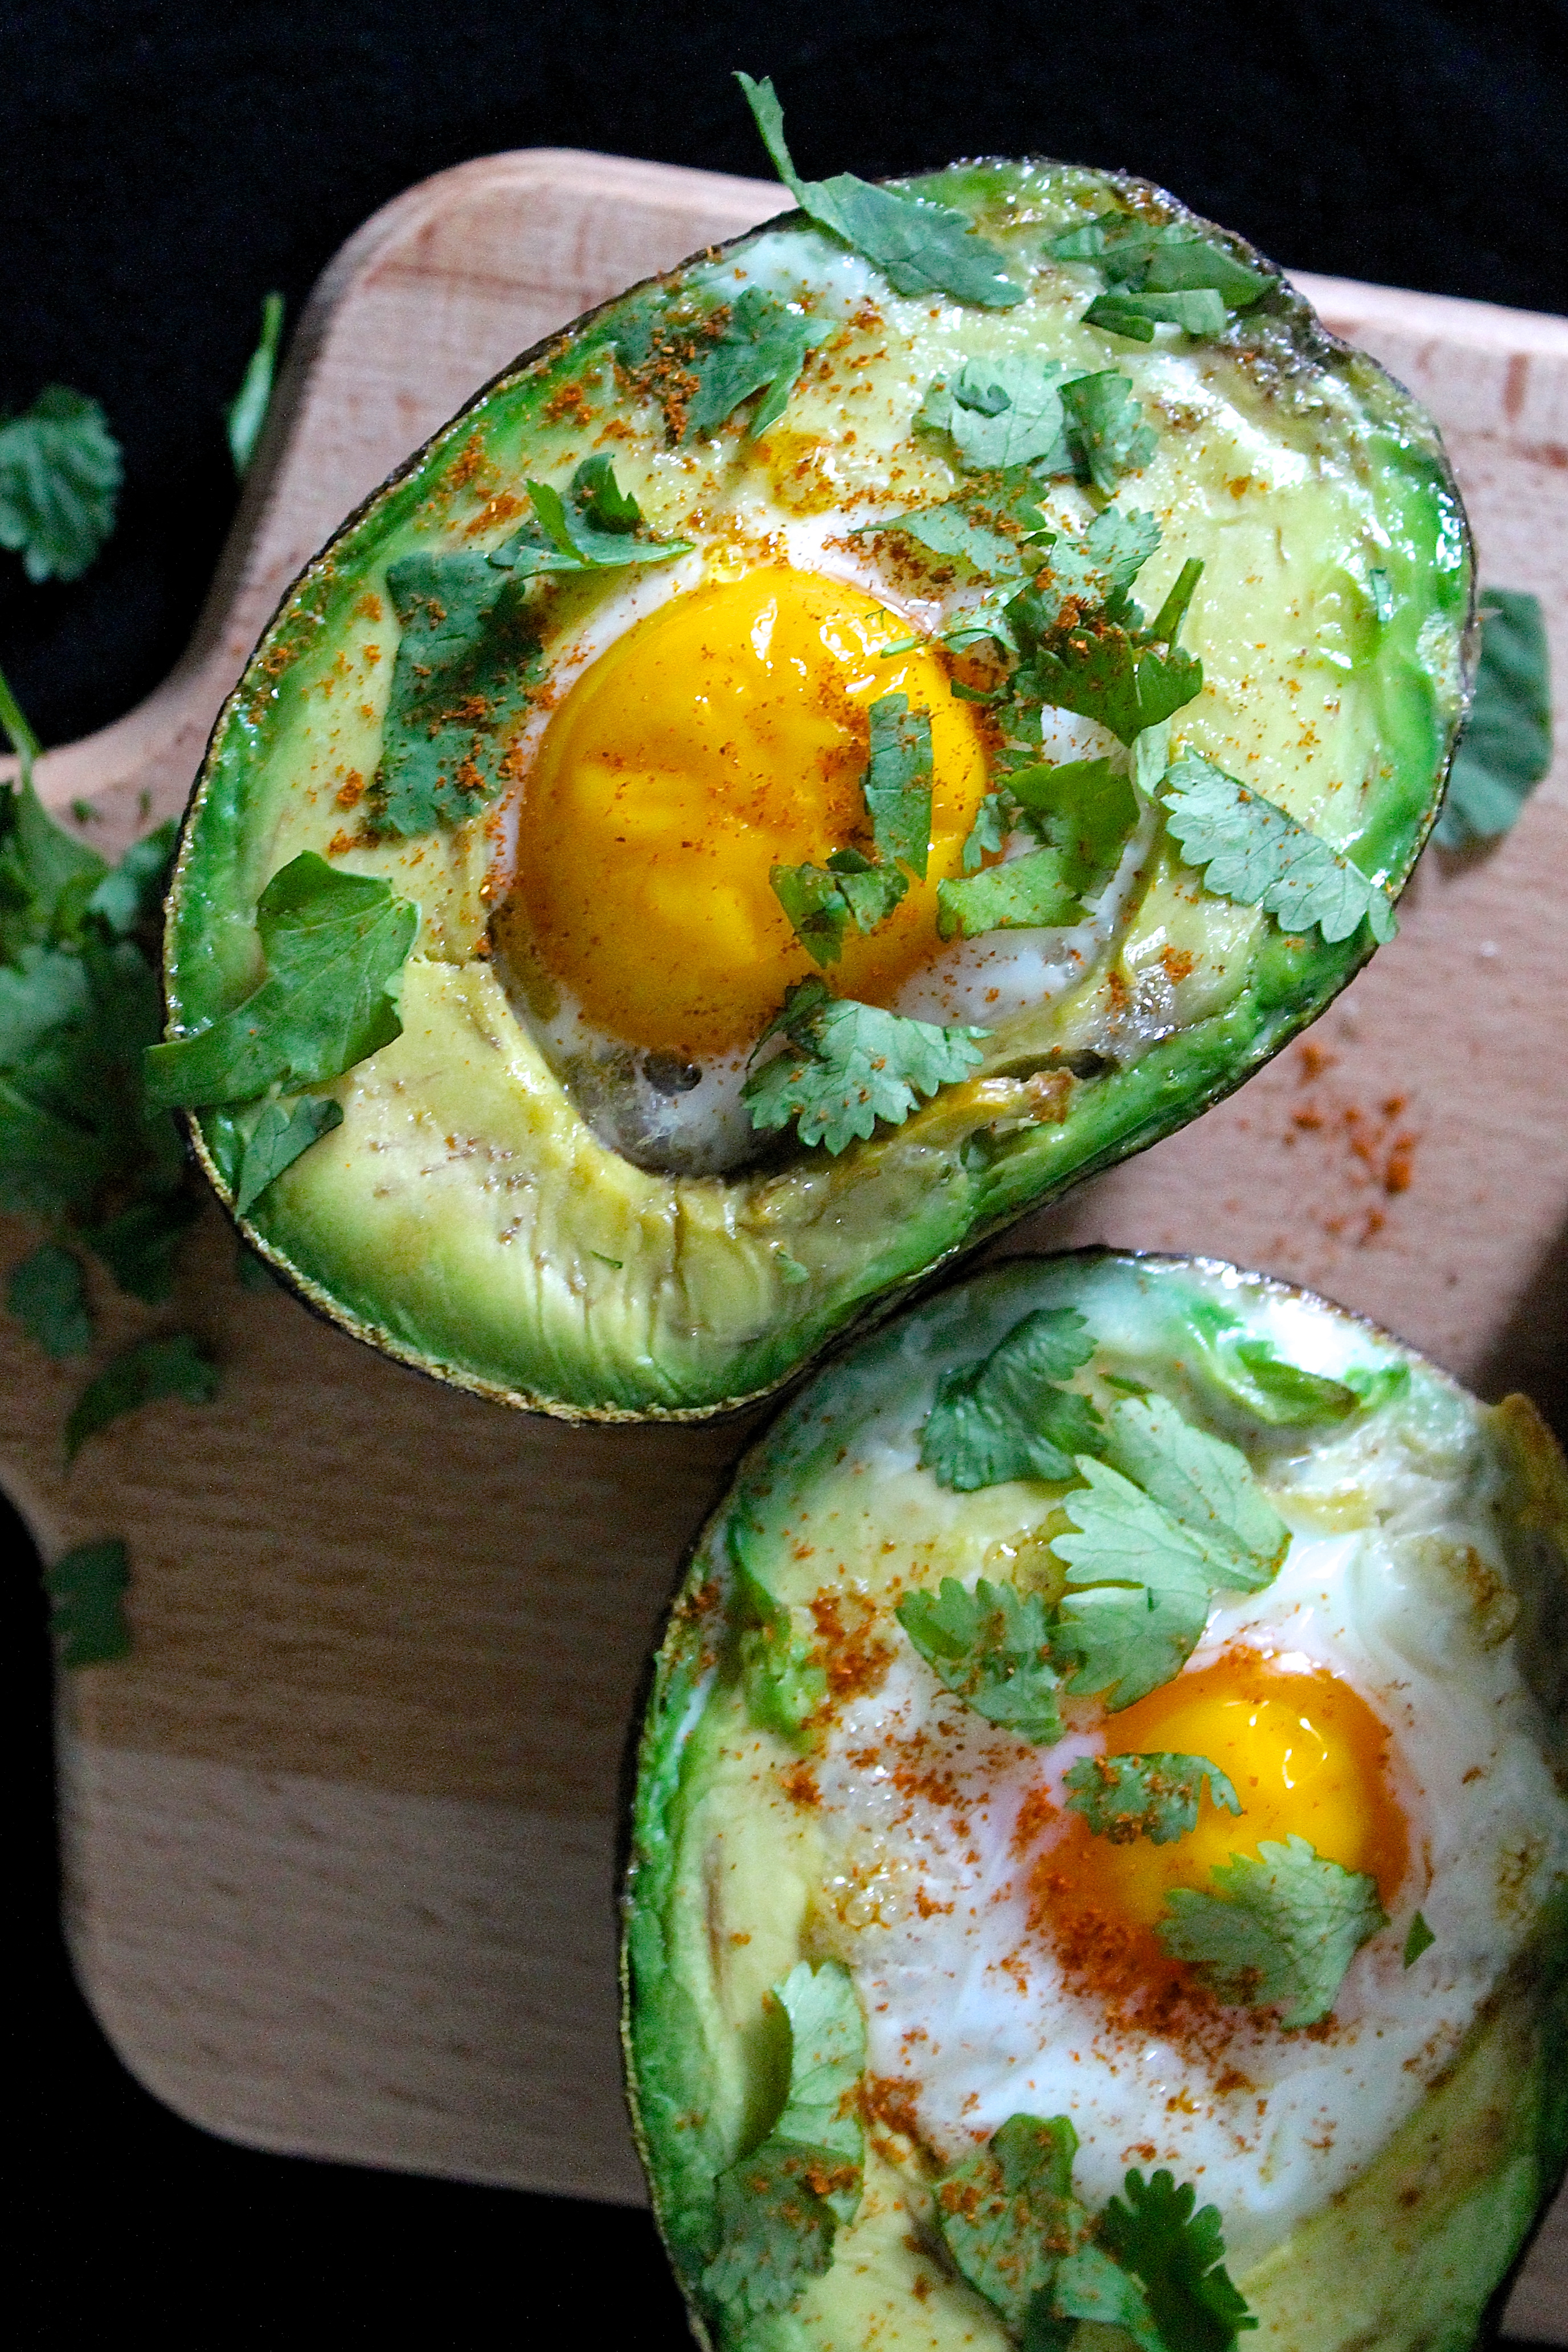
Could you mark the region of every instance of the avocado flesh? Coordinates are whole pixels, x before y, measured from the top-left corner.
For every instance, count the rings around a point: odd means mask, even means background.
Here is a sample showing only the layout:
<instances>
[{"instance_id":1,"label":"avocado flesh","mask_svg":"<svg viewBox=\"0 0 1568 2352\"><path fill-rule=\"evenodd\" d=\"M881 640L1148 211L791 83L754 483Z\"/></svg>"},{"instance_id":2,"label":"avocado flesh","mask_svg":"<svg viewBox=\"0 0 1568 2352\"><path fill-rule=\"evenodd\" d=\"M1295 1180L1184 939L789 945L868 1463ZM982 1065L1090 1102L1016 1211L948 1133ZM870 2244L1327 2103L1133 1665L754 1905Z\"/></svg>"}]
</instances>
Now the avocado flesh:
<instances>
[{"instance_id":1,"label":"avocado flesh","mask_svg":"<svg viewBox=\"0 0 1568 2352\"><path fill-rule=\"evenodd\" d=\"M948 497L964 479L936 436L909 429L923 385L965 361L1024 350L1130 377L1160 438L1152 462L1118 486L1116 503L1154 511L1165 536L1138 584L1152 610L1189 556L1206 566L1185 639L1205 662L1206 689L1176 719L1183 741L1257 786L1396 891L1430 825L1463 701L1462 651L1472 592L1465 521L1429 421L1372 362L1328 340L1298 298L1279 290L1214 344L1131 345L1081 324L1092 273L1048 266L1027 301L1001 313L910 300L795 215L663 281L667 292L740 276L859 318L807 373L779 426L748 439L744 408L714 436L670 446L655 404L612 386L607 350L630 297L596 312L508 370L366 505L292 589L221 718L190 810L170 904L165 965L172 1035L199 1030L239 1002L259 977L255 904L271 875L307 849L417 900L423 928L402 989L405 1035L329 1086L344 1123L274 1182L242 1221L248 1239L329 1317L420 1367L507 1402L577 1415L706 1414L768 1391L859 1319L1028 1209L1170 1132L1242 1081L1329 1001L1371 951L1365 929L1333 946L1214 897L1160 844L1133 884L1126 918L1076 984L997 1024L976 1077L839 1157L791 1147L723 1178L674 1177L634 1167L600 1142L502 990L487 955L500 850L496 810L411 838L367 840L345 807L377 771L397 632L385 591L387 567L413 552L497 547L515 527L525 477L557 480L601 446L658 533L741 526L754 533L851 505L858 520ZM1055 164L963 167L915 184L970 215L1026 275L1051 230L1117 197L1181 215L1158 191ZM560 579L541 605L546 656L605 593L597 582ZM1041 1066L1090 1070L1043 1118L1026 1082ZM195 1121L198 1150L225 1195L205 1113ZM559 394L588 383L587 422Z\"/></svg>"},{"instance_id":2,"label":"avocado flesh","mask_svg":"<svg viewBox=\"0 0 1568 2352\"><path fill-rule=\"evenodd\" d=\"M1435 1613L1453 1605L1444 1580L1484 1505L1509 1589L1476 1580L1477 1640L1495 1645L1502 1626L1533 1707L1544 1787L1563 1785L1560 1613L1568 1597L1568 1480L1552 1443L1522 1399L1486 1409L1413 1353L1340 1309L1212 1263L1087 1254L1063 1260L1015 1260L915 1310L819 1375L749 1455L699 1543L659 1656L642 1740L626 1900L624 2034L632 2113L661 2228L702 2340L731 2342L702 2277L713 2253L714 2179L767 2132L780 2098L768 1994L800 1958L846 1951L838 1912L848 1866L833 1823L789 1776L822 1769L820 1735L769 1727L746 1687L741 1626L757 1619L737 1569L764 1588L808 1649L823 1587L875 1605L908 1580L1036 1575L1064 1489L1019 1480L960 1496L904 1464L898 1435L920 1425L939 1370L973 1360L1034 1307L1078 1305L1101 1344L1081 1382L1105 1403L1104 1372L1157 1386L1193 1421L1244 1444L1273 1500L1291 1487L1292 1525L1328 1533L1378 1528L1390 1493L1357 1475L1303 1476L1289 1465L1304 1452L1333 1460L1323 1429L1264 1430L1214 1391L1194 1336L1215 1312L1289 1352L1306 1328L1317 1337L1311 1367L1332 1377L1408 1368L1400 1395L1365 1409L1366 1457L1453 1458L1453 1510L1436 1546L1416 1554ZM1244 2339L1273 2352L1464 2352L1568 2158L1568 2116L1560 2089L1568 1995L1568 1902L1542 1885L1463 2035L1359 2169L1230 2273L1260 2326ZM932 2229L931 2182L942 2156L887 2127L870 2132L862 2206L781 2323L791 2352L1009 2344L994 2309L956 2274ZM1075 2352L1125 2352L1129 2337L1083 2323ZM877 1614L872 1634L897 1642L898 1626Z\"/></svg>"}]
</instances>

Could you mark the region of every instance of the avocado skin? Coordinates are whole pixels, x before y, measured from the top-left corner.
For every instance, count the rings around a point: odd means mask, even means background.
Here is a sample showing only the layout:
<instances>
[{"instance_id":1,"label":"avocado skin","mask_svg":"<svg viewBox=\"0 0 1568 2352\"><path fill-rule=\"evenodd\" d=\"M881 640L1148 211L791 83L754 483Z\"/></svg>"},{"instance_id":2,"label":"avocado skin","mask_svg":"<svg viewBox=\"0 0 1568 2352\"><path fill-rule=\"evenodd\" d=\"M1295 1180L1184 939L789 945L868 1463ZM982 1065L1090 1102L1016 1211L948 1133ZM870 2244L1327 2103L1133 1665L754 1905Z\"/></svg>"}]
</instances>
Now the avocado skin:
<instances>
[{"instance_id":1,"label":"avocado skin","mask_svg":"<svg viewBox=\"0 0 1568 2352\"><path fill-rule=\"evenodd\" d=\"M757 1570L789 1523L790 1492L841 1450L841 1433L928 1316L946 1315L952 1348L966 1327L965 1300L1013 1299L1006 1320L1040 1300L1035 1277L1055 1276L1048 1303L1063 1304L1101 1279L1193 1276L1275 1297L1312 1294L1209 1260L1090 1248L1052 1259L1017 1257L941 1294L822 1369L742 1456L728 1492L696 1538L657 1653L638 1738L622 1910L621 2030L630 2116L657 2221L699 2344L713 2345L717 2319L700 2286L714 2251L713 2177L734 2158L735 2094L691 1962L688 1841L725 1730L703 1702L715 1673L734 1675L737 1658L718 1582L732 1561ZM1528 1943L1484 2003L1461 2046L1419 2105L1351 2185L1235 2283L1260 2324L1238 2341L1260 2352L1470 2352L1491 2337L1521 2258L1568 2165L1568 1887L1560 1887L1538 1915ZM1560 1633L1568 1607L1568 1464L1528 1399L1512 1396L1488 1415L1507 1473L1508 1535L1521 1670L1546 1714L1546 1741L1561 1760L1568 1731ZM1336 1307L1334 1315L1455 1391L1458 1386L1367 1318ZM1136 2352L1121 2330L1081 2325L1071 2352ZM990 2343L998 2323L976 2299L980 2342ZM998 1335L983 1320L962 1355ZM896 2331L877 2339L898 2352Z\"/></svg>"},{"instance_id":2,"label":"avocado skin","mask_svg":"<svg viewBox=\"0 0 1568 2352\"><path fill-rule=\"evenodd\" d=\"M547 1139L538 1163L543 1190L572 1196L551 1225L576 1300L539 1297L518 1311L476 1251L438 1265L408 1226L389 1236L348 1181L334 1191L327 1174L343 1140L297 1163L238 1221L246 1241L318 1314L410 1367L504 1404L572 1420L698 1419L745 1408L800 1375L817 1356L883 1318L1018 1218L1175 1131L1241 1085L1327 1006L1373 951L1365 930L1339 944L1284 940L1270 926L1232 1003L1074 1090L1064 1118L1008 1138L986 1165L970 1164L942 1098L829 1168L821 1255L801 1289L779 1281L772 1249L789 1231L756 1234L680 1182L617 1206L615 1232L573 1234L576 1211L605 1190L603 1159L569 1163ZM267 873L252 806L270 749L303 707L308 660L347 624L371 563L462 461L471 429L503 419L509 433L539 418L586 355L607 345L632 289L515 361L359 509L287 593L216 726L187 813L168 905L164 984L176 1034L220 1016L255 983L254 903ZM1445 574L1424 584L1462 647L1457 695L1440 709L1416 652L1420 614L1396 615L1385 666L1385 772L1347 852L1401 888L1436 817L1467 693L1474 589L1462 504L1428 419L1373 362L1329 335L1284 282L1245 320L1251 373L1267 391L1327 367L1379 422L1377 446L1450 554ZM1005 206L1020 172L1064 167L981 162L906 184L946 202ZM1269 267L1250 247L1145 182L1094 173L1094 189L1198 226L1243 259ZM195 1157L233 1212L199 1113L187 1122ZM733 254L802 216L790 213L720 249ZM652 284L672 287L706 254Z\"/></svg>"}]
</instances>

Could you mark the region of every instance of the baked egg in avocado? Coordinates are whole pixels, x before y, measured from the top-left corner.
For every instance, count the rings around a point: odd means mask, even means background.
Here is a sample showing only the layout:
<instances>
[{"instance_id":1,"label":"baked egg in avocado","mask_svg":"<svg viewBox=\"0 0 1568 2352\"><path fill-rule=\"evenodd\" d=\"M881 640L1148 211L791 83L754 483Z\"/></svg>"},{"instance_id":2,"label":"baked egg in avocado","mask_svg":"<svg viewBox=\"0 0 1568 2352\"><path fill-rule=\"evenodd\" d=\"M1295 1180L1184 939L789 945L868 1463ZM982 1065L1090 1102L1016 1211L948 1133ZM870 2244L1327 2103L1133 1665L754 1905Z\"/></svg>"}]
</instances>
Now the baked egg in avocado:
<instances>
[{"instance_id":1,"label":"baked egg in avocado","mask_svg":"<svg viewBox=\"0 0 1568 2352\"><path fill-rule=\"evenodd\" d=\"M888 188L796 178L767 84L751 100L800 209L594 311L515 363L365 504L290 591L221 717L187 816L166 924L167 1037L148 1063L152 1098L187 1110L201 1159L254 1246L324 1313L402 1360L501 1401L579 1416L701 1415L765 1392L958 1251L1201 1112L1314 1016L1393 927L1392 905L1432 821L1463 705L1472 586L1465 520L1430 422L1371 362L1337 343L1259 256L1145 183L1047 162L963 165Z\"/></svg>"},{"instance_id":2,"label":"baked egg in avocado","mask_svg":"<svg viewBox=\"0 0 1568 2352\"><path fill-rule=\"evenodd\" d=\"M1214 1262L1094 1254L1007 1263L908 1313L820 1373L749 1454L698 1543L660 1653L642 1738L625 1909L624 2031L632 2111L661 2230L702 2341L780 2352L1094 2351L1466 2352L1568 2155L1561 2068L1568 2001L1568 1708L1560 1632L1568 1594L1568 1470L1526 1399L1485 1407L1408 1349L1324 1300Z\"/></svg>"}]
</instances>

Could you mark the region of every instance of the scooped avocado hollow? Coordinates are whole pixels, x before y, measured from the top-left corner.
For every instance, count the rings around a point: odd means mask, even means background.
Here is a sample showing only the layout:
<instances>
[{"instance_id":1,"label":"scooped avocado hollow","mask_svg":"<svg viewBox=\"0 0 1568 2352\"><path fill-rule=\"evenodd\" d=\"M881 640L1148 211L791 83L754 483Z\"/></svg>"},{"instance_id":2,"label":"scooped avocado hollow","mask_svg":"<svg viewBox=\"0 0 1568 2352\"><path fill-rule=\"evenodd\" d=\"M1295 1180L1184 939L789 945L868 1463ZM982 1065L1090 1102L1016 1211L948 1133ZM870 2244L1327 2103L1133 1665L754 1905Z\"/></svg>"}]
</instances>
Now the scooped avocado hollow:
<instances>
[{"instance_id":1,"label":"scooped avocado hollow","mask_svg":"<svg viewBox=\"0 0 1568 2352\"><path fill-rule=\"evenodd\" d=\"M1568 1467L1525 1399L1485 1407L1410 1349L1324 1300L1214 1262L1095 1253L1007 1262L910 1311L820 1371L749 1454L698 1543L660 1649L642 1736L625 1905L623 2026L632 2116L660 2227L701 2340L737 2347L1222 2352L1240 2336L1272 2352L1464 2352L1563 2167L1568 2134L1558 2078L1568 2010L1568 1699L1558 1631L1568 1599Z\"/></svg>"},{"instance_id":2,"label":"scooped avocado hollow","mask_svg":"<svg viewBox=\"0 0 1568 2352\"><path fill-rule=\"evenodd\" d=\"M1429 421L1371 362L1339 346L1256 254L1144 183L1052 163L964 164L897 187L795 180L766 84L749 95L802 208L600 309L514 363L363 506L290 591L219 721L187 816L166 925L167 1040L149 1058L152 1096L187 1109L201 1159L254 1246L327 1315L402 1360L498 1400L579 1417L699 1416L765 1392L961 1250L1202 1111L1312 1018L1393 928L1392 906L1432 820L1462 709L1471 566L1463 514Z\"/></svg>"}]
</instances>

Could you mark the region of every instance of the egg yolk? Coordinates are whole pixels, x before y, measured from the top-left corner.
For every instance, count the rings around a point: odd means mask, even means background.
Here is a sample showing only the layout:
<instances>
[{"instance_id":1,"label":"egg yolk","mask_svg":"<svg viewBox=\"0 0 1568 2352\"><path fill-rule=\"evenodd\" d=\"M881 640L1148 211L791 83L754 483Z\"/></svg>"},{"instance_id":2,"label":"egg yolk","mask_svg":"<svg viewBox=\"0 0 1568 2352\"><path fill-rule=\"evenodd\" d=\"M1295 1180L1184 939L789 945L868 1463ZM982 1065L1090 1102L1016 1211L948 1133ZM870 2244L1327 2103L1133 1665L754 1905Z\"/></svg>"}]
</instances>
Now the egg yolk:
<instances>
[{"instance_id":1,"label":"egg yolk","mask_svg":"<svg viewBox=\"0 0 1568 2352\"><path fill-rule=\"evenodd\" d=\"M1140 1835L1124 1843L1092 1832L1075 1816L1071 1860L1060 1846L1053 1858L1079 1898L1134 1927L1153 1927L1175 1886L1215 1892L1210 1872L1238 1852L1253 1856L1260 1841L1284 1842L1291 1833L1310 1841L1319 1854L1376 1881L1385 1907L1391 1907L1407 1863L1407 1830L1389 1779L1387 1733L1364 1700L1342 1679L1305 1661L1236 1649L1205 1668L1186 1672L1107 1721L1107 1753L1175 1753L1207 1758L1228 1776L1243 1808L1239 1817L1215 1803L1205 1788L1195 1831L1163 1845Z\"/></svg>"},{"instance_id":2,"label":"egg yolk","mask_svg":"<svg viewBox=\"0 0 1568 2352\"><path fill-rule=\"evenodd\" d=\"M894 691L930 715L935 771L928 874L872 935L849 929L830 982L837 993L883 1003L936 948L936 882L956 874L987 784L985 752L971 712L953 697L940 658L924 649L883 659L881 648L908 637L908 625L856 587L818 575L769 567L676 597L627 632L583 672L550 719L526 790L517 885L499 928L520 919L543 967L573 993L590 1022L632 1045L698 1058L750 1045L779 1008L786 987L818 970L797 940L768 878L773 865L821 864L835 848L873 849L862 785L869 753L869 705Z\"/></svg>"}]
</instances>

